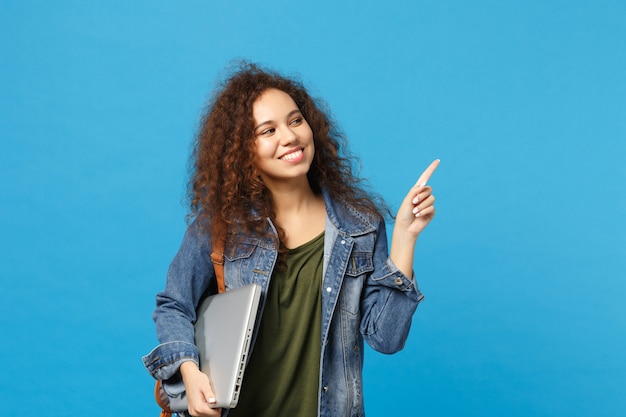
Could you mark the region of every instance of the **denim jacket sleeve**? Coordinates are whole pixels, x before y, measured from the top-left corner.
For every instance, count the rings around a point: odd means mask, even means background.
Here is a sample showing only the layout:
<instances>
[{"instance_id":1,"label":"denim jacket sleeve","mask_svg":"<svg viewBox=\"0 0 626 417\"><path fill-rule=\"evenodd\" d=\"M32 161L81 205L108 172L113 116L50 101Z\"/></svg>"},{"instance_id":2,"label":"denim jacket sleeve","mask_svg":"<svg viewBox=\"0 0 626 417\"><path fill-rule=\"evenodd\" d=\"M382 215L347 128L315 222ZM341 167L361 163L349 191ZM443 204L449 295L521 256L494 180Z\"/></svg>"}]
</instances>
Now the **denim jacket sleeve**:
<instances>
[{"instance_id":1,"label":"denim jacket sleeve","mask_svg":"<svg viewBox=\"0 0 626 417\"><path fill-rule=\"evenodd\" d=\"M394 265L389 256L385 224L382 220L377 227L377 233L373 255L374 269L366 280L361 301L361 310L363 314L360 331L367 342L373 349L383 353L395 353L404 347L410 328L413 314L419 303L424 297L418 288L415 278L410 278L405 275Z\"/></svg>"},{"instance_id":2,"label":"denim jacket sleeve","mask_svg":"<svg viewBox=\"0 0 626 417\"><path fill-rule=\"evenodd\" d=\"M144 365L154 378L163 380L164 390L174 396L184 390L179 372L180 363L191 360L199 364L198 353L194 339L194 324L196 320L196 307L202 297L209 290L209 285L215 282L215 273L210 259L211 247L210 235L201 230L195 221L188 227L181 245L168 270L166 288L156 296L156 308L153 314L159 343L150 353L143 357Z\"/></svg>"}]
</instances>

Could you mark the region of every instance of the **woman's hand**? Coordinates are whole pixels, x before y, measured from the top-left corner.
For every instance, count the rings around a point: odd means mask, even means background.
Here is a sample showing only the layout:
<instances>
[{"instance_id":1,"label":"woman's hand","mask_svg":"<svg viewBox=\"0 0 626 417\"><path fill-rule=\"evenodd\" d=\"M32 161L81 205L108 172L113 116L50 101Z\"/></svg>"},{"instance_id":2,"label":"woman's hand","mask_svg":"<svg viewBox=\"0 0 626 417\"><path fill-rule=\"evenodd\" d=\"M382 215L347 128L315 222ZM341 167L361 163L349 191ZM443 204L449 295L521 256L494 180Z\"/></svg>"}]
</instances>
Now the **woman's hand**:
<instances>
[{"instance_id":1,"label":"woman's hand","mask_svg":"<svg viewBox=\"0 0 626 417\"><path fill-rule=\"evenodd\" d=\"M194 362L186 361L181 364L180 369L183 380L185 386L188 405L188 411L191 416L198 417L219 417L221 414L221 408L210 408L215 402L214 394L212 390L208 376L199 370L198 366Z\"/></svg>"},{"instance_id":2,"label":"woman's hand","mask_svg":"<svg viewBox=\"0 0 626 417\"><path fill-rule=\"evenodd\" d=\"M432 188L426 184L438 166L440 161L437 159L431 163L429 167L424 171L405 197L397 213L395 223L391 244L390 257L394 264L406 275L412 277L413 256L416 239L433 218L435 214L435 208L434 206L435 198L432 194Z\"/></svg>"},{"instance_id":3,"label":"woman's hand","mask_svg":"<svg viewBox=\"0 0 626 417\"><path fill-rule=\"evenodd\" d=\"M438 166L440 161L437 159L422 173L416 183L405 197L398 211L396 218L396 226L410 235L411 237L416 238L429 223L433 219L435 212L434 202L435 198L432 194L432 188L426 184Z\"/></svg>"}]
</instances>

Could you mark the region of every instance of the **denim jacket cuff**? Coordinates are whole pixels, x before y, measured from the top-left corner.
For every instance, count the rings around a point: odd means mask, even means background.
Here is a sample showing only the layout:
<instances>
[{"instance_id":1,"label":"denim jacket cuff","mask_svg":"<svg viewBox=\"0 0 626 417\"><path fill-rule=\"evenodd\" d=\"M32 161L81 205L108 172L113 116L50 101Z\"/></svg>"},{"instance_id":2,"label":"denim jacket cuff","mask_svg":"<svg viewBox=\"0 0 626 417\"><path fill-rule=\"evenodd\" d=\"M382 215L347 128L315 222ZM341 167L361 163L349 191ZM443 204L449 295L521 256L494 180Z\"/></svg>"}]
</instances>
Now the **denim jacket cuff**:
<instances>
[{"instance_id":1,"label":"denim jacket cuff","mask_svg":"<svg viewBox=\"0 0 626 417\"><path fill-rule=\"evenodd\" d=\"M161 344L156 347L148 354L142 358L144 365L151 375L156 379L165 381L170 379L178 373L181 364L186 361L192 361L199 365L199 358L197 348L194 344L188 342L178 341L173 341Z\"/></svg>"},{"instance_id":2,"label":"denim jacket cuff","mask_svg":"<svg viewBox=\"0 0 626 417\"><path fill-rule=\"evenodd\" d=\"M400 271L390 258L388 258L382 276L376 280L382 285L400 290L410 297L416 299L418 303L423 300L424 296L419 289L413 271L412 273L412 277L410 278Z\"/></svg>"}]
</instances>

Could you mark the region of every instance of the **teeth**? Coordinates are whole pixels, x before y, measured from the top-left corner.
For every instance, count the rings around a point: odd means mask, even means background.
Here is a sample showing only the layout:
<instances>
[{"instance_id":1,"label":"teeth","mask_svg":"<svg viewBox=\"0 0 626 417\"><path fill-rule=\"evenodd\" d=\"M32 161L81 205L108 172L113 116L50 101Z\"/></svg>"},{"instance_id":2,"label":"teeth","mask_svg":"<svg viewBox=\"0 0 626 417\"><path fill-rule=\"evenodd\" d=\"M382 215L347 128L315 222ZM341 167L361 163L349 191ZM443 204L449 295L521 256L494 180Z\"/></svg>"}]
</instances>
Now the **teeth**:
<instances>
[{"instance_id":1,"label":"teeth","mask_svg":"<svg viewBox=\"0 0 626 417\"><path fill-rule=\"evenodd\" d=\"M288 161L294 160L298 158L303 154L302 150L298 150L298 151L293 152L283 156L280 159Z\"/></svg>"}]
</instances>

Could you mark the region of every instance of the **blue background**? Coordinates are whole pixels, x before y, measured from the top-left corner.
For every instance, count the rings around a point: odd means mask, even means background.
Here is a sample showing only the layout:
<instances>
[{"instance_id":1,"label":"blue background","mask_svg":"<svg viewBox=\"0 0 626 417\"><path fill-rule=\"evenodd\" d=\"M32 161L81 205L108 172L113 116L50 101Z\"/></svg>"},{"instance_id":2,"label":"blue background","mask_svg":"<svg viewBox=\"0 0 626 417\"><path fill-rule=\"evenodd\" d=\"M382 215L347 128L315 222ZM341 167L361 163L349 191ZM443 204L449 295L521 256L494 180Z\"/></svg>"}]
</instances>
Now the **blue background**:
<instances>
[{"instance_id":1,"label":"blue background","mask_svg":"<svg viewBox=\"0 0 626 417\"><path fill-rule=\"evenodd\" d=\"M220 72L234 58L246 58L301 77L314 94L326 99L363 163L362 173L394 208L424 168L436 157L443 161L431 182L437 196L438 216L419 240L415 268L426 299L419 309L405 350L394 356L366 353L365 388L367 415L452 416L626 416L626 237L626 2L614 0L444 1L410 0L379 2L196 1L1 1L0 6L0 254L1 403L5 409L28 415L157 415L151 379L139 360L156 342L151 316L155 293L163 287L166 270L185 229L184 195L188 152L204 105Z\"/></svg>"}]
</instances>

